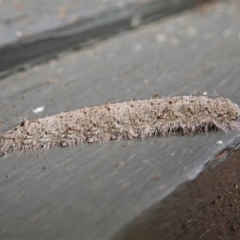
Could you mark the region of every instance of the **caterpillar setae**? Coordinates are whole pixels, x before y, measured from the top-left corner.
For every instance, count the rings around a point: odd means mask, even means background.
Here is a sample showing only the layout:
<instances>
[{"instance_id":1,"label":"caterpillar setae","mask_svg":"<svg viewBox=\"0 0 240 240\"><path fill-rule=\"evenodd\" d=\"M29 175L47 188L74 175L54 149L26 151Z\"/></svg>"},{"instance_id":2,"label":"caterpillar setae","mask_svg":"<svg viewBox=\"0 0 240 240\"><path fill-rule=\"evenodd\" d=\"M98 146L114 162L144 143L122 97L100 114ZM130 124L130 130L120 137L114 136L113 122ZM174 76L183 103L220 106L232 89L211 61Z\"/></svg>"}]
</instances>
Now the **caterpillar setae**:
<instances>
[{"instance_id":1,"label":"caterpillar setae","mask_svg":"<svg viewBox=\"0 0 240 240\"><path fill-rule=\"evenodd\" d=\"M239 122L240 116L240 110L237 104L226 98L220 97L214 98L210 98L206 96L174 96L155 99L132 101L82 108L77 110L58 114L31 121L25 120L18 126L0 135L0 155L4 155L9 152L24 151L33 151L39 149L46 149L57 146L70 146L83 143L105 142L109 140L117 140L121 138L127 139L142 138L159 135L166 136L176 134L193 134L199 132L206 132L210 129L218 129L226 132L230 130L240 130L240 126Z\"/></svg>"}]
</instances>

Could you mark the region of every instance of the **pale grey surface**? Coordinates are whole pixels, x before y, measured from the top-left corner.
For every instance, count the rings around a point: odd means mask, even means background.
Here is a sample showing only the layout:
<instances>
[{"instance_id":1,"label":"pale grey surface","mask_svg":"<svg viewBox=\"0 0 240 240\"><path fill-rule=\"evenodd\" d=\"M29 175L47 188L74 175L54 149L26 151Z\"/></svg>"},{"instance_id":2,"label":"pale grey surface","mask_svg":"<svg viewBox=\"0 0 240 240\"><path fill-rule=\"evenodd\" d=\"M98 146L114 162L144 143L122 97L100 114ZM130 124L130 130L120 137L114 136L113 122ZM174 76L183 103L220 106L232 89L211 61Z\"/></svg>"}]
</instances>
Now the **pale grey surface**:
<instances>
[{"instance_id":1,"label":"pale grey surface","mask_svg":"<svg viewBox=\"0 0 240 240\"><path fill-rule=\"evenodd\" d=\"M111 12L115 12L122 11L122 14L127 14L127 11L131 12L135 9L138 10L145 5L151 4L158 1L150 0L83 0L39 0L35 1L31 0L1 0L0 5L0 32L7 34L0 38L0 46L11 43L12 41L16 41L26 36L31 36L51 30L55 30L56 28L74 24L75 22L80 21L83 23L90 22L90 20L97 19L103 15L107 15ZM168 4L172 6L172 8L181 4L190 6L194 4L192 0L187 2L184 0L159 0L163 7Z\"/></svg>"},{"instance_id":2,"label":"pale grey surface","mask_svg":"<svg viewBox=\"0 0 240 240\"><path fill-rule=\"evenodd\" d=\"M1 38L0 45L11 43L10 36L14 36L11 39L16 41L25 36L31 36L43 32L51 30L67 25L71 25L77 21L82 20L83 22L98 16L102 14L106 11L110 11L113 9L121 9L126 8L130 5L136 3L140 4L140 1L136 0L112 0L108 1L96 0L87 1L83 0L39 0L35 1L29 0L20 0L16 1L10 0L2 0L0 6L0 22L3 28L0 29L8 29L9 38L7 37Z\"/></svg>"},{"instance_id":3,"label":"pale grey surface","mask_svg":"<svg viewBox=\"0 0 240 240\"><path fill-rule=\"evenodd\" d=\"M202 2L194 0L90 0L82 0L78 1L74 0L38 0L34 1L30 0L1 0L0 3L0 70L0 78L21 69L27 69L35 64L57 56L63 52L70 51L87 46L123 31L138 27L143 24L150 22L195 6Z\"/></svg>"},{"instance_id":4,"label":"pale grey surface","mask_svg":"<svg viewBox=\"0 0 240 240\"><path fill-rule=\"evenodd\" d=\"M96 144L57 149L32 154L12 155L0 160L0 227L0 237L10 239L17 238L32 239L37 237L44 239L51 238L80 239L109 239L144 211L159 202L180 185L196 177L206 163L212 160L215 154L228 145L233 145L240 141L240 134L235 132L228 134L214 132L207 135L179 137L154 138L142 140L111 142L104 144ZM204 15L194 11L176 16L155 24L149 25L131 33L125 33L83 51L75 52L58 59L11 76L0 81L0 120L4 125L0 128L1 132L15 126L24 118L30 119L91 105L135 99L142 99L150 97L157 93L161 96L190 94L199 95L206 91L211 96L216 96L215 92L240 104L240 37L239 3L213 5L205 10ZM46 109L38 115L34 114L33 110L43 105Z\"/></svg>"}]
</instances>

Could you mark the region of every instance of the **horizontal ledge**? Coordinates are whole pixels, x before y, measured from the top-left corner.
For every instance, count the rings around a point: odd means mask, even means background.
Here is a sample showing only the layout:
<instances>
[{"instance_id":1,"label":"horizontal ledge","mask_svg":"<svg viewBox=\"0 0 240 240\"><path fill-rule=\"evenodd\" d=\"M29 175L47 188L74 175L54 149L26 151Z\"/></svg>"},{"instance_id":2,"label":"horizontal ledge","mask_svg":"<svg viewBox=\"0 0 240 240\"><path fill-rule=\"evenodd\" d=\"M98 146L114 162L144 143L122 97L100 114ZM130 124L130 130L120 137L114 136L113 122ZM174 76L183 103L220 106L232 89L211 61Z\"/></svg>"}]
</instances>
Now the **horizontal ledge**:
<instances>
[{"instance_id":1,"label":"horizontal ledge","mask_svg":"<svg viewBox=\"0 0 240 240\"><path fill-rule=\"evenodd\" d=\"M73 24L56 28L46 32L42 32L30 37L23 38L10 44L6 44L0 48L0 59L1 63L0 68L0 79L18 70L25 70L33 65L54 57L63 52L69 51L85 47L114 35L122 31L132 29L144 24L158 20L171 14L177 13L195 6L201 2L205 2L207 1L185 0L172 0L170 1L163 0L159 1L151 1L145 4L140 5L136 3L123 10L115 9L104 12L99 17L93 16L87 19L79 19Z\"/></svg>"}]
</instances>

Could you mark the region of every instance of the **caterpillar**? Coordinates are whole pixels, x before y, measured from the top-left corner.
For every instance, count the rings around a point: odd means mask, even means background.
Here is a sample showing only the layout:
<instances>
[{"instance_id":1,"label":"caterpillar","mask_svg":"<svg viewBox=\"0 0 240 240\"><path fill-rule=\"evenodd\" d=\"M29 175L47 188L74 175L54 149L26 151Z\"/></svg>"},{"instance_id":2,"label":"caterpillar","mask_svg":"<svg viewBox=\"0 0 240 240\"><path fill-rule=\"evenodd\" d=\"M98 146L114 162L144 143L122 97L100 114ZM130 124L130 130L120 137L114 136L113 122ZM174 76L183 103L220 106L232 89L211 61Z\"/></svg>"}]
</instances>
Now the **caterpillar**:
<instances>
[{"instance_id":1,"label":"caterpillar","mask_svg":"<svg viewBox=\"0 0 240 240\"><path fill-rule=\"evenodd\" d=\"M7 153L14 152L34 151L40 149L46 149L59 146L65 147L84 143L105 142L110 140L142 138L159 135L164 136L179 134L207 133L208 129L216 129L226 132L230 130L240 130L240 126L239 122L240 116L240 110L237 104L226 98L221 97L213 98L205 96L173 96L154 99L131 101L83 108L73 111L61 113L31 121L25 120L19 125L12 129L0 135L0 155L3 156Z\"/></svg>"}]
</instances>

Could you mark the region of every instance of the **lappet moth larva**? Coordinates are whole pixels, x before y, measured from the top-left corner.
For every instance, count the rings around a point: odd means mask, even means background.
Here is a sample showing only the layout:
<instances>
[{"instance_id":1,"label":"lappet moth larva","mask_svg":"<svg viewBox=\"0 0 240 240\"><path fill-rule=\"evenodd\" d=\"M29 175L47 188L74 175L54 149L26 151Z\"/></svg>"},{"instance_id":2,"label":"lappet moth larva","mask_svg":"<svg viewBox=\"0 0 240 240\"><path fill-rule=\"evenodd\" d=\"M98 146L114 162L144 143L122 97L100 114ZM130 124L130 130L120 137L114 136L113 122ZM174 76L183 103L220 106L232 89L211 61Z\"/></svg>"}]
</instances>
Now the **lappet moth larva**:
<instances>
[{"instance_id":1,"label":"lappet moth larva","mask_svg":"<svg viewBox=\"0 0 240 240\"><path fill-rule=\"evenodd\" d=\"M237 104L226 98L221 97L213 98L205 96L173 96L154 99L131 101L83 108L73 111L58 114L30 121L25 120L18 126L0 135L0 155L4 155L9 152L24 151L32 151L43 148L46 149L57 146L70 146L86 142L90 143L97 142L104 142L110 140L116 140L122 138L128 139L149 137L158 135L165 136L182 133L183 134L193 134L199 132L206 132L210 129L217 129L225 131L232 130L240 130L239 117L240 119L240 110Z\"/></svg>"}]
</instances>

